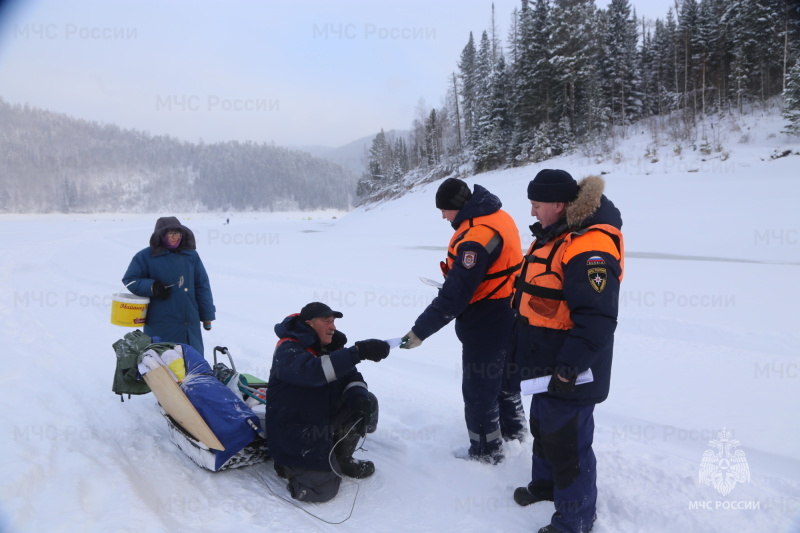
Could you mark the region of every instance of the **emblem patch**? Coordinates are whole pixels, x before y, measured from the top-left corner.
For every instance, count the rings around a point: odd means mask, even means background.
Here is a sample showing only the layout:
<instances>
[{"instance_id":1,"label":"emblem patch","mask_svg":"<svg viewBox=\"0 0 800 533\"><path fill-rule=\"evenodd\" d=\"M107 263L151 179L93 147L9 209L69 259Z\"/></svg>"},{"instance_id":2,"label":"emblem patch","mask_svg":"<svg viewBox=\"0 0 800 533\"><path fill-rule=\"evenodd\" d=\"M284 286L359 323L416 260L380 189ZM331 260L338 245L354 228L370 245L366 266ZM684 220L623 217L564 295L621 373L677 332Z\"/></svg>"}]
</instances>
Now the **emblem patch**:
<instances>
[{"instance_id":1,"label":"emblem patch","mask_svg":"<svg viewBox=\"0 0 800 533\"><path fill-rule=\"evenodd\" d=\"M591 266L604 265L605 261L602 257L598 256L591 256L587 261L587 266Z\"/></svg>"},{"instance_id":2,"label":"emblem patch","mask_svg":"<svg viewBox=\"0 0 800 533\"><path fill-rule=\"evenodd\" d=\"M473 251L466 251L462 253L461 261L465 269L470 269L474 267L477 261L477 253Z\"/></svg>"},{"instance_id":3,"label":"emblem patch","mask_svg":"<svg viewBox=\"0 0 800 533\"><path fill-rule=\"evenodd\" d=\"M606 286L607 278L607 272L606 268L589 268L588 271L588 277L591 285L596 292L602 293Z\"/></svg>"}]
</instances>

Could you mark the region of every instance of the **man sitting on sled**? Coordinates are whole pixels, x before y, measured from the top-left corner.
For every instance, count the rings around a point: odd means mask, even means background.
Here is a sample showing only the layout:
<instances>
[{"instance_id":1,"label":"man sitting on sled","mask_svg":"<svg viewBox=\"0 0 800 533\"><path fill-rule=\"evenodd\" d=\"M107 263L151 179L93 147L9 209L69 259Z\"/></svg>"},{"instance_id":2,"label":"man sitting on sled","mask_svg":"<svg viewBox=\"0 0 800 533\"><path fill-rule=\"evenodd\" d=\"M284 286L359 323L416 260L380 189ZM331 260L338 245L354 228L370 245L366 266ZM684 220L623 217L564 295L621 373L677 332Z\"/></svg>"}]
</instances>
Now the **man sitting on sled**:
<instances>
[{"instance_id":1,"label":"man sitting on sled","mask_svg":"<svg viewBox=\"0 0 800 533\"><path fill-rule=\"evenodd\" d=\"M355 365L366 359L377 362L388 356L390 348L385 341L374 339L359 341L349 348L344 347L347 341L346 336L335 328L334 321L344 315L319 302L313 302L303 307L300 313L290 315L274 327L279 340L275 350L269 379L266 418L268 446L277 473L289 481L287 488L296 500L311 502L323 502L332 499L338 492L342 475L355 478L364 478L374 474L375 467L371 461L361 461L352 457L361 437L376 429L378 414L377 398L369 390Z\"/></svg>"}]
</instances>

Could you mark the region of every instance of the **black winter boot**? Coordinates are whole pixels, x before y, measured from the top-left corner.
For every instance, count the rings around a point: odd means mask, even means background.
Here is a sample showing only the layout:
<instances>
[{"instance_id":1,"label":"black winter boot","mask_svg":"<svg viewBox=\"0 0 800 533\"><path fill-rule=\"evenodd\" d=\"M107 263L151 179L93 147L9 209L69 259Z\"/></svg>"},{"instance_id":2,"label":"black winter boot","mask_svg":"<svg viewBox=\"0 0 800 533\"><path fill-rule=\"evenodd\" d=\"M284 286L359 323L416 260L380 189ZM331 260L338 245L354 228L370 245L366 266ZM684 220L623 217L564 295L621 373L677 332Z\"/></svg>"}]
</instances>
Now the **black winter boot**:
<instances>
[{"instance_id":1,"label":"black winter boot","mask_svg":"<svg viewBox=\"0 0 800 533\"><path fill-rule=\"evenodd\" d=\"M504 456L502 440L498 438L490 442L470 440L470 446L467 453L467 458L473 460L481 462L485 464L494 465L498 465L504 460Z\"/></svg>"},{"instance_id":2,"label":"black winter boot","mask_svg":"<svg viewBox=\"0 0 800 533\"><path fill-rule=\"evenodd\" d=\"M352 433L343 438L335 448L335 453L342 475L353 478L362 479L373 475L375 471L374 463L367 460L356 460L352 456L361 437L358 433Z\"/></svg>"},{"instance_id":3,"label":"black winter boot","mask_svg":"<svg viewBox=\"0 0 800 533\"><path fill-rule=\"evenodd\" d=\"M523 487L519 487L515 489L513 497L516 503L521 506L525 506L542 501L554 501L553 489L552 486L539 486L542 482L536 482Z\"/></svg>"},{"instance_id":4,"label":"black winter boot","mask_svg":"<svg viewBox=\"0 0 800 533\"><path fill-rule=\"evenodd\" d=\"M366 478L374 474L375 470L374 463L367 460L358 460L351 457L339 460L339 464L341 469L341 473L345 476L358 479Z\"/></svg>"}]
</instances>

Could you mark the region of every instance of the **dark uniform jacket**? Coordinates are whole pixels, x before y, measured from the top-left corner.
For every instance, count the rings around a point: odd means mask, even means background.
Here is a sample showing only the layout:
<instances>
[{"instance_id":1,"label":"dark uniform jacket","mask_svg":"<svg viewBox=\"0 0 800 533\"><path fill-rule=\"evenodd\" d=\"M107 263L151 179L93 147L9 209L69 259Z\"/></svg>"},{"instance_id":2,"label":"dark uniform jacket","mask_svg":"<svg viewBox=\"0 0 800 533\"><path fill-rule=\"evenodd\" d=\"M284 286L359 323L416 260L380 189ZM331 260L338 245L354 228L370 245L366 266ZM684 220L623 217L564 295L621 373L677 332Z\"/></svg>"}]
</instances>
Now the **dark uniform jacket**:
<instances>
[{"instance_id":1,"label":"dark uniform jacket","mask_svg":"<svg viewBox=\"0 0 800 533\"><path fill-rule=\"evenodd\" d=\"M526 263L518 280L513 305L518 312L513 353L509 362L512 384L518 384L520 380L558 373L566 379L591 368L594 382L575 386L574 392L552 396L578 404L600 403L606 399L609 391L615 329L617 322L620 283L623 275L624 251L621 233L622 221L620 212L603 193L604 182L600 177L590 177L581 181L578 197L568 205L566 217L545 229L538 222L530 227L535 240L525 257ZM548 260L555 262L548 267L544 266Z\"/></svg>"},{"instance_id":2,"label":"dark uniform jacket","mask_svg":"<svg viewBox=\"0 0 800 533\"><path fill-rule=\"evenodd\" d=\"M437 296L418 318L412 329L421 340L425 340L455 318L459 318L462 324L456 326L459 336L481 343L481 331L503 327L501 323L505 318L496 309L509 306L508 297L513 287L513 279L520 265L521 255L519 234L513 221L501 208L502 204L499 198L477 183L474 187L474 193L452 222L452 226L456 233L450 246L446 278ZM476 227L486 224L493 229L498 243L480 242L470 236L474 233L469 230L462 239L458 230L464 231L467 221L471 221ZM475 295L486 293L480 301L475 301ZM503 266L494 268L499 260ZM491 270L499 270L493 274L487 275Z\"/></svg>"},{"instance_id":3,"label":"dark uniform jacket","mask_svg":"<svg viewBox=\"0 0 800 533\"><path fill-rule=\"evenodd\" d=\"M367 396L367 386L356 367L360 357L355 347L343 348L347 338L338 330L334 335L332 343L323 349L316 332L296 315L290 315L274 328L279 340L275 350L269 379L265 421L269 451L277 464L293 468L322 471L330 471L329 454L333 446L333 433L332 420L345 403L349 403L359 396Z\"/></svg>"}]
</instances>

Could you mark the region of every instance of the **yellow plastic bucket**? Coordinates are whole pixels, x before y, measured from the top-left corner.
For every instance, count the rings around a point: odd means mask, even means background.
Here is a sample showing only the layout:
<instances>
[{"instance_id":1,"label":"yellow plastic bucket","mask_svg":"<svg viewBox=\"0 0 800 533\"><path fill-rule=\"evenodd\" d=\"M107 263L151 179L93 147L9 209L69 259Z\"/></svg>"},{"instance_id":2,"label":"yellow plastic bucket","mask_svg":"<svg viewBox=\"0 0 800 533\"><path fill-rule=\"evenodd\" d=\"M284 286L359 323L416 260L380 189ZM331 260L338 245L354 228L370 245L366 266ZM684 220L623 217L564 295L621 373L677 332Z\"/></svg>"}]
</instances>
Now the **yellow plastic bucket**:
<instances>
[{"instance_id":1,"label":"yellow plastic bucket","mask_svg":"<svg viewBox=\"0 0 800 533\"><path fill-rule=\"evenodd\" d=\"M112 296L111 317L111 323L119 326L128 327L143 327L150 298L137 296L129 293L116 293Z\"/></svg>"}]
</instances>

